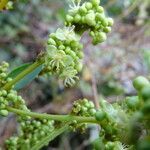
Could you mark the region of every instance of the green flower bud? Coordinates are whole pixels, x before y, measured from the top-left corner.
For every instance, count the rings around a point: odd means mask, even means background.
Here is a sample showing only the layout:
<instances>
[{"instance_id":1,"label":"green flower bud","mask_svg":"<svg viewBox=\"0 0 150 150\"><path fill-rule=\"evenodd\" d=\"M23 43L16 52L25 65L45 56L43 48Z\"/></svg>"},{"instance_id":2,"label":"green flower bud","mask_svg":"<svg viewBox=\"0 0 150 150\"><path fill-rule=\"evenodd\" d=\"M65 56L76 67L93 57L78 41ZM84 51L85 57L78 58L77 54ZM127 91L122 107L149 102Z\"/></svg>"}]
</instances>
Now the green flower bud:
<instances>
[{"instance_id":1,"label":"green flower bud","mask_svg":"<svg viewBox=\"0 0 150 150\"><path fill-rule=\"evenodd\" d=\"M108 22L108 26L113 26L114 22L112 18L108 18L107 20Z\"/></svg>"},{"instance_id":2,"label":"green flower bud","mask_svg":"<svg viewBox=\"0 0 150 150\"><path fill-rule=\"evenodd\" d=\"M86 14L87 13L87 9L86 9L85 5L83 5L79 8L79 12L82 14Z\"/></svg>"},{"instance_id":3,"label":"green flower bud","mask_svg":"<svg viewBox=\"0 0 150 150\"><path fill-rule=\"evenodd\" d=\"M77 14L78 13L78 9L72 9L70 10L69 11L69 15L73 16Z\"/></svg>"},{"instance_id":4,"label":"green flower bud","mask_svg":"<svg viewBox=\"0 0 150 150\"><path fill-rule=\"evenodd\" d=\"M65 46L64 45L60 45L58 48L58 49L63 50L65 49Z\"/></svg>"},{"instance_id":5,"label":"green flower bud","mask_svg":"<svg viewBox=\"0 0 150 150\"><path fill-rule=\"evenodd\" d=\"M73 17L70 15L66 15L66 21L68 22L72 22L73 21Z\"/></svg>"},{"instance_id":6,"label":"green flower bud","mask_svg":"<svg viewBox=\"0 0 150 150\"><path fill-rule=\"evenodd\" d=\"M78 51L80 52L77 52L77 55L80 59L83 58L84 54L82 51Z\"/></svg>"},{"instance_id":7,"label":"green flower bud","mask_svg":"<svg viewBox=\"0 0 150 150\"><path fill-rule=\"evenodd\" d=\"M142 94L142 98L145 102L146 101L150 100L150 85L146 85L143 89L142 87L141 96Z\"/></svg>"},{"instance_id":8,"label":"green flower bud","mask_svg":"<svg viewBox=\"0 0 150 150\"><path fill-rule=\"evenodd\" d=\"M98 36L98 39L100 43L105 41L107 38L105 33L104 32L100 32Z\"/></svg>"},{"instance_id":9,"label":"green flower bud","mask_svg":"<svg viewBox=\"0 0 150 150\"><path fill-rule=\"evenodd\" d=\"M95 117L97 121L101 121L105 119L106 117L106 113L104 111L100 110L98 110L95 115Z\"/></svg>"},{"instance_id":10,"label":"green flower bud","mask_svg":"<svg viewBox=\"0 0 150 150\"><path fill-rule=\"evenodd\" d=\"M83 67L83 64L79 62L80 63L77 63L75 67L79 73L82 69Z\"/></svg>"},{"instance_id":11,"label":"green flower bud","mask_svg":"<svg viewBox=\"0 0 150 150\"><path fill-rule=\"evenodd\" d=\"M107 18L105 18L103 17L101 21L101 22L104 27L108 26L108 22Z\"/></svg>"},{"instance_id":12,"label":"green flower bud","mask_svg":"<svg viewBox=\"0 0 150 150\"><path fill-rule=\"evenodd\" d=\"M97 12L102 13L104 12L104 8L102 6L98 6L97 8Z\"/></svg>"},{"instance_id":13,"label":"green flower bud","mask_svg":"<svg viewBox=\"0 0 150 150\"><path fill-rule=\"evenodd\" d=\"M133 97L128 97L126 98L127 104L129 108L138 108L140 105L140 101L138 97L139 96L131 96Z\"/></svg>"},{"instance_id":14,"label":"green flower bud","mask_svg":"<svg viewBox=\"0 0 150 150\"><path fill-rule=\"evenodd\" d=\"M100 4L100 0L91 0L91 2L93 5L94 6L98 6Z\"/></svg>"},{"instance_id":15,"label":"green flower bud","mask_svg":"<svg viewBox=\"0 0 150 150\"><path fill-rule=\"evenodd\" d=\"M0 77L5 78L7 76L6 73L2 73L1 72Z\"/></svg>"},{"instance_id":16,"label":"green flower bud","mask_svg":"<svg viewBox=\"0 0 150 150\"><path fill-rule=\"evenodd\" d=\"M146 86L150 84L150 83L145 77L141 76L138 77L133 80L133 84L134 88L138 91L141 91L143 87L144 88Z\"/></svg>"},{"instance_id":17,"label":"green flower bud","mask_svg":"<svg viewBox=\"0 0 150 150\"><path fill-rule=\"evenodd\" d=\"M85 5L86 9L88 10L92 9L92 4L90 2L86 2Z\"/></svg>"},{"instance_id":18,"label":"green flower bud","mask_svg":"<svg viewBox=\"0 0 150 150\"><path fill-rule=\"evenodd\" d=\"M102 30L106 33L112 32L111 31L111 27L106 27Z\"/></svg>"},{"instance_id":19,"label":"green flower bud","mask_svg":"<svg viewBox=\"0 0 150 150\"><path fill-rule=\"evenodd\" d=\"M81 21L81 16L78 14L76 14L74 18L74 21L77 23Z\"/></svg>"},{"instance_id":20,"label":"green flower bud","mask_svg":"<svg viewBox=\"0 0 150 150\"><path fill-rule=\"evenodd\" d=\"M56 45L56 42L51 38L49 38L47 42L49 46L50 45Z\"/></svg>"},{"instance_id":21,"label":"green flower bud","mask_svg":"<svg viewBox=\"0 0 150 150\"><path fill-rule=\"evenodd\" d=\"M5 116L9 115L8 114L8 111L4 109L5 110L0 110L0 115Z\"/></svg>"},{"instance_id":22,"label":"green flower bud","mask_svg":"<svg viewBox=\"0 0 150 150\"><path fill-rule=\"evenodd\" d=\"M85 18L85 22L90 26L95 26L96 24L95 20L95 16L94 13L90 13L86 15Z\"/></svg>"},{"instance_id":23,"label":"green flower bud","mask_svg":"<svg viewBox=\"0 0 150 150\"><path fill-rule=\"evenodd\" d=\"M89 112L92 116L95 115L96 111L93 107L92 109L89 110Z\"/></svg>"}]
</instances>

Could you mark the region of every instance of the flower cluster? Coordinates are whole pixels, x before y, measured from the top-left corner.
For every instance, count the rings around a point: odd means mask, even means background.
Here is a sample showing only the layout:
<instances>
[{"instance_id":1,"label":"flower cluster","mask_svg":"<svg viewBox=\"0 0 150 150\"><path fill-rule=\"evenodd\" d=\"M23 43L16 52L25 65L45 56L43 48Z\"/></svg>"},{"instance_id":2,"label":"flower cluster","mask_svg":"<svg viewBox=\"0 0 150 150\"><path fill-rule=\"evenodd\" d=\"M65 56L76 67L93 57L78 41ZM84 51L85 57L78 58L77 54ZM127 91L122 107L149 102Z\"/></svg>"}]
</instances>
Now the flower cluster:
<instances>
[{"instance_id":1,"label":"flower cluster","mask_svg":"<svg viewBox=\"0 0 150 150\"><path fill-rule=\"evenodd\" d=\"M11 150L18 149L16 150L23 149L29 149L34 145L39 142L39 140L46 136L48 133L54 129L54 122L53 120L41 119L43 120L33 119L28 116L17 116L19 124L20 127L18 132L18 136L9 137L11 138L7 140L6 141L6 145L7 149ZM17 109L22 110L26 112L28 112L30 111L27 107L25 103L25 101L22 97L17 95L17 91L16 91L12 89L8 90L4 90L2 87L8 82L11 81L11 78L8 78L8 70L9 64L5 62L2 62L2 64L0 67L0 88L1 86L0 93L0 115L5 116L7 116L9 113L9 108Z\"/></svg>"},{"instance_id":2,"label":"flower cluster","mask_svg":"<svg viewBox=\"0 0 150 150\"><path fill-rule=\"evenodd\" d=\"M133 85L136 90L137 90L139 97L140 101L141 99L140 103L137 102L135 103L138 103L139 109L140 107L141 112L143 115L144 116L150 120L150 84L149 80L148 80L144 77L141 76L137 77L135 80L134 78Z\"/></svg>"},{"instance_id":3,"label":"flower cluster","mask_svg":"<svg viewBox=\"0 0 150 150\"><path fill-rule=\"evenodd\" d=\"M138 92L138 96L127 97L125 100L119 103L117 102L113 104L111 104L106 101L102 99L101 98L100 104L100 108L95 114L95 119L99 122L101 126L100 137L102 141L103 145L107 150L112 149L123 149L129 148L129 149L134 147L135 149L141 147L142 150L142 147L146 148L150 146L148 143L147 135L142 135L141 137L141 134L145 129L148 130L150 129L148 125L147 125L150 120L150 83L146 78L139 76L141 77L137 77L133 82L133 85L137 91Z\"/></svg>"},{"instance_id":4,"label":"flower cluster","mask_svg":"<svg viewBox=\"0 0 150 150\"><path fill-rule=\"evenodd\" d=\"M11 78L7 78L8 73L8 69L9 65L7 62L2 62L0 66L0 87L1 87L8 82L12 80Z\"/></svg>"},{"instance_id":5,"label":"flower cluster","mask_svg":"<svg viewBox=\"0 0 150 150\"><path fill-rule=\"evenodd\" d=\"M73 115L82 116L89 117L94 116L96 112L94 104L92 101L88 101L88 100L84 98L85 99L81 99L74 102L73 107L71 113Z\"/></svg>"},{"instance_id":6,"label":"flower cluster","mask_svg":"<svg viewBox=\"0 0 150 150\"><path fill-rule=\"evenodd\" d=\"M14 108L19 108L19 109L27 111L28 110L25 104L25 103L24 99L20 96L18 96L16 91L12 90L8 91L4 90L0 90L0 115L7 116L8 114L7 106L8 107L10 106Z\"/></svg>"},{"instance_id":7,"label":"flower cluster","mask_svg":"<svg viewBox=\"0 0 150 150\"><path fill-rule=\"evenodd\" d=\"M92 101L88 101L88 100L84 98L85 99L82 99L75 101L72 108L71 115L79 116L90 117L94 116L96 112L94 104ZM82 132L84 132L87 126L87 124L86 123L78 124L77 121L74 120L70 126L73 131L76 131L77 129L81 131Z\"/></svg>"},{"instance_id":8,"label":"flower cluster","mask_svg":"<svg viewBox=\"0 0 150 150\"><path fill-rule=\"evenodd\" d=\"M21 149L30 149L36 144L42 140L42 138L46 136L52 131L53 131L54 127L54 121L49 120L45 119L41 120L32 119L29 117L19 117L20 127L18 136L14 136L6 140L6 145L7 149L13 150L14 149L20 150Z\"/></svg>"},{"instance_id":9,"label":"flower cluster","mask_svg":"<svg viewBox=\"0 0 150 150\"><path fill-rule=\"evenodd\" d=\"M113 21L112 18L108 18L105 16L103 7L99 6L100 2L100 0L91 0L90 2L86 2L81 5L80 4L78 1L76 5L74 1L73 3L73 7L72 5L66 16L66 24L67 26L71 26L73 25L75 26L75 30L80 33L81 32L85 32L83 31L89 30L89 34L92 38L93 39L92 41L94 45L95 45L102 42L106 40L106 33L110 32L111 30L111 26L113 25Z\"/></svg>"},{"instance_id":10,"label":"flower cluster","mask_svg":"<svg viewBox=\"0 0 150 150\"><path fill-rule=\"evenodd\" d=\"M7 107L10 106L14 107L15 108L19 108L23 110L27 110L27 108L25 104L25 102L21 96L18 96L16 91L15 90L11 90L7 91L3 89L0 89L0 115L7 116L8 114L8 112ZM1 66L0 67L0 87L3 87L6 83L11 81L12 79L6 76L8 76L8 70L9 64L5 62L2 62Z\"/></svg>"},{"instance_id":11,"label":"flower cluster","mask_svg":"<svg viewBox=\"0 0 150 150\"><path fill-rule=\"evenodd\" d=\"M56 33L54 33L50 34L47 44L47 49L46 47L47 52L45 56L45 64L48 71L52 74L57 74L60 78L64 80L64 85L66 86L73 85L78 77L76 76L79 71L81 71L82 67L81 59L83 58L83 52L81 51L82 47L83 49L82 44L79 43L80 38L75 33L73 29L75 28L65 28L63 29L57 29Z\"/></svg>"}]
</instances>

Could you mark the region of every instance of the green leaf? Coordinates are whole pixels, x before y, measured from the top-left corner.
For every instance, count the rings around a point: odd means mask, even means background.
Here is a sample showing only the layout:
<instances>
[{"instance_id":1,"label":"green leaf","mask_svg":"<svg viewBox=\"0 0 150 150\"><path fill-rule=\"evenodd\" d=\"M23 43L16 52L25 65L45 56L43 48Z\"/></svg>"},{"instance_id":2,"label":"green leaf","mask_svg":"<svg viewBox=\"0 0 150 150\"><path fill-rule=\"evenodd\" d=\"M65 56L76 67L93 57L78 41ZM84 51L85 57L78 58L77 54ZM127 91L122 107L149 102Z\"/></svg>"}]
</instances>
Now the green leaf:
<instances>
[{"instance_id":1,"label":"green leaf","mask_svg":"<svg viewBox=\"0 0 150 150\"><path fill-rule=\"evenodd\" d=\"M23 88L24 87L37 77L37 75L41 72L42 68L43 65L38 66L35 70L34 70L23 78L18 82L16 84L14 87L15 90L18 90Z\"/></svg>"},{"instance_id":2,"label":"green leaf","mask_svg":"<svg viewBox=\"0 0 150 150\"><path fill-rule=\"evenodd\" d=\"M16 68L9 73L7 77L10 78L14 79L12 78L14 78L24 70L33 63L27 63L25 64L24 64Z\"/></svg>"},{"instance_id":3,"label":"green leaf","mask_svg":"<svg viewBox=\"0 0 150 150\"><path fill-rule=\"evenodd\" d=\"M20 80L14 85L14 89L17 90L21 89L27 85L33 80L35 79L38 74L39 74L42 69L42 66L44 65L41 65L39 66L35 69ZM8 77L12 78L13 79L23 71L29 67L32 63L26 63L28 64L24 64L18 67L11 72L9 73Z\"/></svg>"}]
</instances>

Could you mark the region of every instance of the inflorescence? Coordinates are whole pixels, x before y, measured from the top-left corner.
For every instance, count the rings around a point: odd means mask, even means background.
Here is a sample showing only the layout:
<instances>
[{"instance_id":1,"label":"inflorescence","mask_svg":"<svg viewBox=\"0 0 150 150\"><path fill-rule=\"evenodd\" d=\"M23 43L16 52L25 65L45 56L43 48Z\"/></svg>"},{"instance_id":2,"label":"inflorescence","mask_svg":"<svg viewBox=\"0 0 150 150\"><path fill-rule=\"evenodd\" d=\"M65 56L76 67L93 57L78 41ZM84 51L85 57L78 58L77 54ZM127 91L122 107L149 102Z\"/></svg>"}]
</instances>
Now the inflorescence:
<instances>
[{"instance_id":1,"label":"inflorescence","mask_svg":"<svg viewBox=\"0 0 150 150\"><path fill-rule=\"evenodd\" d=\"M83 48L82 44L79 43L80 37L74 33L74 27L71 28L67 27L66 27L62 29L57 29L56 33L51 33L47 42L47 46L46 50L47 52L45 56L45 65L48 71L52 74L57 74L60 78L64 80L64 85L67 86L75 84L75 80L78 79L77 74L82 68L82 64L81 59L83 58L83 54L82 49Z\"/></svg>"},{"instance_id":2,"label":"inflorescence","mask_svg":"<svg viewBox=\"0 0 150 150\"><path fill-rule=\"evenodd\" d=\"M66 24L67 26L71 26L74 25L75 27L75 31L81 33L85 31L89 31L89 35L91 36L93 40L92 41L94 45L105 41L107 37L106 38L106 33L109 33L111 30L111 26L113 25L113 21L112 18L107 18L105 15L104 10L102 6L99 6L100 2L100 0L91 0L90 2L86 2L80 5L80 1L79 3L78 1L76 5L74 1L73 4L74 5L70 7L70 11L69 9L67 16L66 14Z\"/></svg>"},{"instance_id":3,"label":"inflorescence","mask_svg":"<svg viewBox=\"0 0 150 150\"><path fill-rule=\"evenodd\" d=\"M64 115L59 116L60 120L54 121L55 119L48 120L50 119L33 118L29 115L22 115L16 112L19 125L19 129L16 135L6 140L6 148L10 150L20 150L24 149L28 150L38 143L46 136L55 129L64 125L67 121L63 123L64 118L71 117L80 117L80 122L74 119L69 121L69 126L74 132L78 129L83 133L87 127L87 123L96 123L100 125L100 138L98 139L101 144L99 149L112 150L110 149L119 150L128 148L130 149L134 148L135 149L144 150L144 148L150 147L148 143L150 129L148 125L150 118L150 82L145 78L140 76L133 81L133 85L138 92L138 96L127 97L124 101L118 102L111 104L103 99L100 100L100 109L97 110L92 102L86 99L75 101L69 115L63 116ZM89 31L89 34L92 38L92 43L95 45L106 40L106 33L110 32L113 24L113 20L105 16L103 7L99 6L101 0L90 0L89 2L85 2L81 4L80 0L72 0L72 4L66 16L66 22L65 20L66 27L57 29L55 33L51 33L47 41L46 52L37 59L44 63L44 69L45 73L56 74L64 81L64 86L70 86L74 84L76 79L78 79L77 74L82 70L83 46L80 42L81 36L85 31ZM5 116L9 115L9 108L13 108L16 110L21 110L24 112L31 112L27 107L23 98L16 93L12 86L9 90L3 88L6 84L12 81L12 79L8 77L8 70L9 64L3 61L0 67L0 115ZM91 118L86 122L82 122L83 117L85 119Z\"/></svg>"}]
</instances>

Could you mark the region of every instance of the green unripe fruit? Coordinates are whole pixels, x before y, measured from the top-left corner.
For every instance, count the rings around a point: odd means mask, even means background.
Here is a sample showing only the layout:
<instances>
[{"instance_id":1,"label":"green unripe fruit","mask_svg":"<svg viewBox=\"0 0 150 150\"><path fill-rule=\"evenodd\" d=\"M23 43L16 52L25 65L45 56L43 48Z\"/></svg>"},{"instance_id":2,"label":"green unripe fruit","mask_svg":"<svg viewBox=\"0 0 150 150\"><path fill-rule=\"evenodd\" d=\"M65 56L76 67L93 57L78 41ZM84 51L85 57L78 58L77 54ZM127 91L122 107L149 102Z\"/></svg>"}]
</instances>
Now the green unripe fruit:
<instances>
[{"instance_id":1,"label":"green unripe fruit","mask_svg":"<svg viewBox=\"0 0 150 150\"><path fill-rule=\"evenodd\" d=\"M141 92L142 98L145 102L146 101L150 100L150 85L148 85L144 87Z\"/></svg>"},{"instance_id":2,"label":"green unripe fruit","mask_svg":"<svg viewBox=\"0 0 150 150\"><path fill-rule=\"evenodd\" d=\"M100 0L91 0L91 2L93 5L94 6L98 6L100 4Z\"/></svg>"},{"instance_id":3,"label":"green unripe fruit","mask_svg":"<svg viewBox=\"0 0 150 150\"><path fill-rule=\"evenodd\" d=\"M70 15L66 15L66 21L68 22L72 22L73 21L73 17Z\"/></svg>"},{"instance_id":4,"label":"green unripe fruit","mask_svg":"<svg viewBox=\"0 0 150 150\"><path fill-rule=\"evenodd\" d=\"M90 2L86 2L88 3L85 3L85 6L87 10L93 9L92 8L92 4Z\"/></svg>"},{"instance_id":5,"label":"green unripe fruit","mask_svg":"<svg viewBox=\"0 0 150 150\"><path fill-rule=\"evenodd\" d=\"M138 91L141 91L143 87L144 88L146 86L150 84L148 80L144 77L142 76L140 76L138 77L133 80L133 84L134 88Z\"/></svg>"},{"instance_id":6,"label":"green unripe fruit","mask_svg":"<svg viewBox=\"0 0 150 150\"><path fill-rule=\"evenodd\" d=\"M105 119L106 117L106 113L104 111L100 110L98 110L95 115L95 117L97 121L101 121Z\"/></svg>"},{"instance_id":7,"label":"green unripe fruit","mask_svg":"<svg viewBox=\"0 0 150 150\"><path fill-rule=\"evenodd\" d=\"M140 101L138 97L139 96L134 96L130 97L127 97L126 100L127 104L129 108L136 108L140 106Z\"/></svg>"},{"instance_id":8,"label":"green unripe fruit","mask_svg":"<svg viewBox=\"0 0 150 150\"><path fill-rule=\"evenodd\" d=\"M96 25L95 18L95 14L94 13L90 13L86 15L85 18L85 22L90 26L95 26Z\"/></svg>"},{"instance_id":9,"label":"green unripe fruit","mask_svg":"<svg viewBox=\"0 0 150 150\"><path fill-rule=\"evenodd\" d=\"M7 116L8 115L8 111L6 110L0 110L0 115L5 116Z\"/></svg>"},{"instance_id":10,"label":"green unripe fruit","mask_svg":"<svg viewBox=\"0 0 150 150\"><path fill-rule=\"evenodd\" d=\"M107 20L108 22L108 26L112 26L114 23L113 19L112 18L108 18Z\"/></svg>"},{"instance_id":11,"label":"green unripe fruit","mask_svg":"<svg viewBox=\"0 0 150 150\"><path fill-rule=\"evenodd\" d=\"M74 20L76 23L80 22L81 20L81 16L78 14L76 14Z\"/></svg>"}]
</instances>

